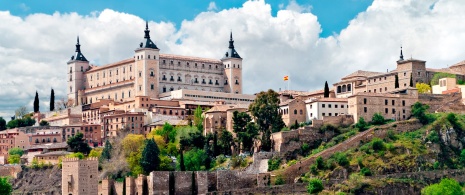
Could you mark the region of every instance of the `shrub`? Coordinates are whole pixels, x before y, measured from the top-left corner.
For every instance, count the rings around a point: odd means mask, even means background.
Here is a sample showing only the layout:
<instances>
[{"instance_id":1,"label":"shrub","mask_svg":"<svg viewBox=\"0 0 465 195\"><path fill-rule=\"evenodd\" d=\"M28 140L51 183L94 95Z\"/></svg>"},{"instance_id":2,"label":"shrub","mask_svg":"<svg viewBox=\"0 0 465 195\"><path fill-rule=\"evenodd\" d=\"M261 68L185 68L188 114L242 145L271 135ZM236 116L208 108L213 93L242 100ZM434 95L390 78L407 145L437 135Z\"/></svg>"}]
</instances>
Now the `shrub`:
<instances>
[{"instance_id":1,"label":"shrub","mask_svg":"<svg viewBox=\"0 0 465 195\"><path fill-rule=\"evenodd\" d=\"M372 149L375 151L383 151L385 150L385 146L384 141L378 138L374 138L372 142L371 141L372 147Z\"/></svg>"},{"instance_id":2,"label":"shrub","mask_svg":"<svg viewBox=\"0 0 465 195\"><path fill-rule=\"evenodd\" d=\"M397 138L393 130L388 130L387 132L387 136L389 139L394 141L398 139Z\"/></svg>"},{"instance_id":3,"label":"shrub","mask_svg":"<svg viewBox=\"0 0 465 195\"><path fill-rule=\"evenodd\" d=\"M316 161L316 165L318 169L323 170L325 168L325 164L323 159L321 156L317 158Z\"/></svg>"},{"instance_id":4,"label":"shrub","mask_svg":"<svg viewBox=\"0 0 465 195\"><path fill-rule=\"evenodd\" d=\"M360 168L363 168L364 166L363 162L363 158L361 157L357 157L357 163Z\"/></svg>"},{"instance_id":5,"label":"shrub","mask_svg":"<svg viewBox=\"0 0 465 195\"><path fill-rule=\"evenodd\" d=\"M336 165L335 160L330 158L330 160L329 158L326 162L326 169L330 170L334 170L336 167Z\"/></svg>"},{"instance_id":6,"label":"shrub","mask_svg":"<svg viewBox=\"0 0 465 195\"><path fill-rule=\"evenodd\" d=\"M309 145L307 143L303 143L305 144L302 144L301 149L301 155L305 156L308 155L308 154L310 151L311 150Z\"/></svg>"},{"instance_id":7,"label":"shrub","mask_svg":"<svg viewBox=\"0 0 465 195\"><path fill-rule=\"evenodd\" d=\"M316 194L322 191L324 188L321 180L319 179L313 178L315 179L311 179L310 178L309 183L307 187L307 192L311 194Z\"/></svg>"},{"instance_id":8,"label":"shrub","mask_svg":"<svg viewBox=\"0 0 465 195\"><path fill-rule=\"evenodd\" d=\"M360 117L359 120L355 125L355 127L359 129L360 132L361 130L361 132L366 130L368 126L368 125L365 121L363 117Z\"/></svg>"},{"instance_id":9,"label":"shrub","mask_svg":"<svg viewBox=\"0 0 465 195\"><path fill-rule=\"evenodd\" d=\"M440 139L438 133L434 130L432 130L427 136L426 141L429 141L433 143L439 143Z\"/></svg>"},{"instance_id":10,"label":"shrub","mask_svg":"<svg viewBox=\"0 0 465 195\"><path fill-rule=\"evenodd\" d=\"M465 149L463 149L460 154L459 159L460 166L461 164L463 168L464 166L465 168Z\"/></svg>"},{"instance_id":11,"label":"shrub","mask_svg":"<svg viewBox=\"0 0 465 195\"><path fill-rule=\"evenodd\" d=\"M275 157L272 158L268 160L268 171L271 171L279 169L279 167L281 163L282 159L281 161L281 158L275 156Z\"/></svg>"},{"instance_id":12,"label":"shrub","mask_svg":"<svg viewBox=\"0 0 465 195\"><path fill-rule=\"evenodd\" d=\"M338 134L340 133L339 129L335 126L331 124L326 124L320 127L320 131L318 132L323 133L328 131L332 131L336 133L337 134Z\"/></svg>"},{"instance_id":13,"label":"shrub","mask_svg":"<svg viewBox=\"0 0 465 195\"><path fill-rule=\"evenodd\" d=\"M337 163L341 166L345 166L349 165L349 161L346 154L341 152L336 152L333 156Z\"/></svg>"},{"instance_id":14,"label":"shrub","mask_svg":"<svg viewBox=\"0 0 465 195\"><path fill-rule=\"evenodd\" d=\"M364 167L360 170L360 174L364 176L371 176L372 174L370 169L366 167Z\"/></svg>"},{"instance_id":15,"label":"shrub","mask_svg":"<svg viewBox=\"0 0 465 195\"><path fill-rule=\"evenodd\" d=\"M421 194L428 195L444 194L445 195L460 195L465 193L459 183L455 180L453 179L445 178L441 180L441 182L437 184L433 184L426 187L421 190Z\"/></svg>"},{"instance_id":16,"label":"shrub","mask_svg":"<svg viewBox=\"0 0 465 195\"><path fill-rule=\"evenodd\" d=\"M318 169L316 164L314 164L310 166L310 171L313 175L317 175L318 173Z\"/></svg>"},{"instance_id":17,"label":"shrub","mask_svg":"<svg viewBox=\"0 0 465 195\"><path fill-rule=\"evenodd\" d=\"M426 114L426 110L430 107L427 105L425 105L419 102L416 102L416 103L412 105L412 111L411 109L412 115L412 116L416 118L423 124L428 124L430 121L427 116Z\"/></svg>"},{"instance_id":18,"label":"shrub","mask_svg":"<svg viewBox=\"0 0 465 195\"><path fill-rule=\"evenodd\" d=\"M242 158L244 157L238 156L233 156L231 159L231 166L234 168L239 167L243 167L247 166L247 162L246 159Z\"/></svg>"},{"instance_id":19,"label":"shrub","mask_svg":"<svg viewBox=\"0 0 465 195\"><path fill-rule=\"evenodd\" d=\"M221 164L225 162L226 161L226 157L222 154L216 157L217 164Z\"/></svg>"},{"instance_id":20,"label":"shrub","mask_svg":"<svg viewBox=\"0 0 465 195\"><path fill-rule=\"evenodd\" d=\"M440 164L437 160L433 165L433 169L435 169L436 170L440 168Z\"/></svg>"},{"instance_id":21,"label":"shrub","mask_svg":"<svg viewBox=\"0 0 465 195\"><path fill-rule=\"evenodd\" d=\"M377 125L381 125L385 124L385 120L383 116L379 113L375 113L372 118L372 124Z\"/></svg>"},{"instance_id":22,"label":"shrub","mask_svg":"<svg viewBox=\"0 0 465 195\"><path fill-rule=\"evenodd\" d=\"M284 180L281 175L278 175L275 181L275 185L283 185L285 183Z\"/></svg>"}]
</instances>

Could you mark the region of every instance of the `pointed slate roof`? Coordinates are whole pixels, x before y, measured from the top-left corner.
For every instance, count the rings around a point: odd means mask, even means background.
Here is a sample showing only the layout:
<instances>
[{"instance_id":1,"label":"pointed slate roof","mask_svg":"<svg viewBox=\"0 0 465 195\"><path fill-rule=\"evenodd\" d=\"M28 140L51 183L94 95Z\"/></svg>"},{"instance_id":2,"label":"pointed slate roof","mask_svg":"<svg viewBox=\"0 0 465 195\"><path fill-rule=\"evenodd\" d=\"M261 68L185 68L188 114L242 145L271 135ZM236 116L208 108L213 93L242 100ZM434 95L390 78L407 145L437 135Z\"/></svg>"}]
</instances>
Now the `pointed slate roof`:
<instances>
[{"instance_id":1,"label":"pointed slate roof","mask_svg":"<svg viewBox=\"0 0 465 195\"><path fill-rule=\"evenodd\" d=\"M223 58L223 59L228 58L241 58L239 54L237 52L234 47L234 41L232 35L232 31L230 34L230 38L228 50L226 52Z\"/></svg>"},{"instance_id":2,"label":"pointed slate roof","mask_svg":"<svg viewBox=\"0 0 465 195\"><path fill-rule=\"evenodd\" d=\"M148 22L146 22L146 28L144 32L145 32L144 38L145 40L145 45L141 45L143 44L141 43L140 47L147 48L158 49L158 48L155 44L150 38L150 30L148 28Z\"/></svg>"},{"instance_id":3,"label":"pointed slate roof","mask_svg":"<svg viewBox=\"0 0 465 195\"><path fill-rule=\"evenodd\" d=\"M77 40L76 48L75 53L76 51L75 56L73 56L71 60L73 60L73 59L77 61L88 61L85 57L81 52L79 40L79 36L78 35Z\"/></svg>"}]
</instances>

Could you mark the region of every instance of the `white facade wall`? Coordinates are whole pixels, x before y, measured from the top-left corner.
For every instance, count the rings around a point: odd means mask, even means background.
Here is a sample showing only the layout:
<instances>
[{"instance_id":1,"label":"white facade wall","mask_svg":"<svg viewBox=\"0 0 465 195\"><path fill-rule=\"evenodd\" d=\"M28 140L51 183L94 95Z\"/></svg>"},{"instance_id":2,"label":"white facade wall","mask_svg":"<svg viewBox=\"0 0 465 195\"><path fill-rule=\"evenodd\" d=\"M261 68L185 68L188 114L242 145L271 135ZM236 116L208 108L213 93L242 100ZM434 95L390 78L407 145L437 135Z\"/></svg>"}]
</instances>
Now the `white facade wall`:
<instances>
[{"instance_id":1,"label":"white facade wall","mask_svg":"<svg viewBox=\"0 0 465 195\"><path fill-rule=\"evenodd\" d=\"M307 112L306 121L310 121L313 119L319 119L319 120L323 119L323 116L336 116L346 114L348 113L348 106L347 102L328 102L310 101L306 102L306 108Z\"/></svg>"}]
</instances>

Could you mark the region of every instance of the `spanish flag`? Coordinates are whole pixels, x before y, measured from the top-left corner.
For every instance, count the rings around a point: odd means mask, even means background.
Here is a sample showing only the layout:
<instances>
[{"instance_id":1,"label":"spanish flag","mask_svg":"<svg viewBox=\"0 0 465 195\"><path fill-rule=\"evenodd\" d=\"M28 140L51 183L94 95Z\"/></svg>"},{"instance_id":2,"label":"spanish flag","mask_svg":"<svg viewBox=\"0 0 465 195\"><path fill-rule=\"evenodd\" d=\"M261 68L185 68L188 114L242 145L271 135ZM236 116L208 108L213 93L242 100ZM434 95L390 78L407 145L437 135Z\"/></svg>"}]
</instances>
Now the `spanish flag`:
<instances>
[{"instance_id":1,"label":"spanish flag","mask_svg":"<svg viewBox=\"0 0 465 195\"><path fill-rule=\"evenodd\" d=\"M289 80L289 76L284 76L284 81L285 81Z\"/></svg>"}]
</instances>

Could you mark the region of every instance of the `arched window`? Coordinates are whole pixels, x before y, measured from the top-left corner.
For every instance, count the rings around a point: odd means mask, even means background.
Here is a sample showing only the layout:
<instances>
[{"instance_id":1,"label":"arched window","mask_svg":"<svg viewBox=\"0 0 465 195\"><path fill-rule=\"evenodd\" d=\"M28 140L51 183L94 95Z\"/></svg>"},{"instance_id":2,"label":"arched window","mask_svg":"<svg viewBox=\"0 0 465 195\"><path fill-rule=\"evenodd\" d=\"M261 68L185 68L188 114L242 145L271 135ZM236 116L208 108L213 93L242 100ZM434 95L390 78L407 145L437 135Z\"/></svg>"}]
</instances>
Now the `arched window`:
<instances>
[{"instance_id":1,"label":"arched window","mask_svg":"<svg viewBox=\"0 0 465 195\"><path fill-rule=\"evenodd\" d=\"M303 114L303 110L301 109L300 111L300 115L302 115Z\"/></svg>"},{"instance_id":2,"label":"arched window","mask_svg":"<svg viewBox=\"0 0 465 195\"><path fill-rule=\"evenodd\" d=\"M294 112L295 116L297 114L297 110L295 108Z\"/></svg>"},{"instance_id":3,"label":"arched window","mask_svg":"<svg viewBox=\"0 0 465 195\"><path fill-rule=\"evenodd\" d=\"M351 84L348 84L347 87L347 91L351 91Z\"/></svg>"},{"instance_id":4,"label":"arched window","mask_svg":"<svg viewBox=\"0 0 465 195\"><path fill-rule=\"evenodd\" d=\"M347 86L345 85L343 85L341 91L342 93L343 91L343 93L347 91Z\"/></svg>"},{"instance_id":5,"label":"arched window","mask_svg":"<svg viewBox=\"0 0 465 195\"><path fill-rule=\"evenodd\" d=\"M341 86L337 86L337 93L341 93Z\"/></svg>"}]
</instances>

